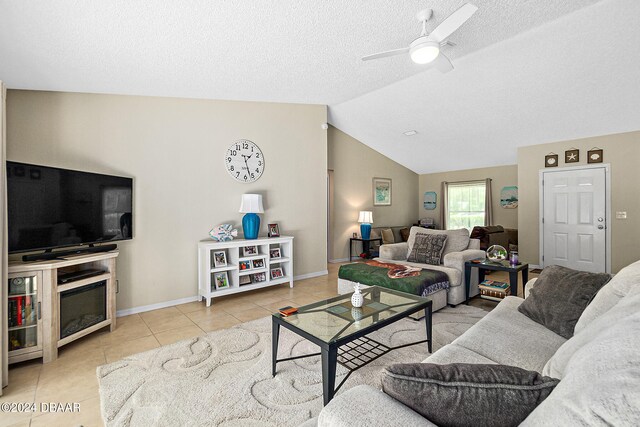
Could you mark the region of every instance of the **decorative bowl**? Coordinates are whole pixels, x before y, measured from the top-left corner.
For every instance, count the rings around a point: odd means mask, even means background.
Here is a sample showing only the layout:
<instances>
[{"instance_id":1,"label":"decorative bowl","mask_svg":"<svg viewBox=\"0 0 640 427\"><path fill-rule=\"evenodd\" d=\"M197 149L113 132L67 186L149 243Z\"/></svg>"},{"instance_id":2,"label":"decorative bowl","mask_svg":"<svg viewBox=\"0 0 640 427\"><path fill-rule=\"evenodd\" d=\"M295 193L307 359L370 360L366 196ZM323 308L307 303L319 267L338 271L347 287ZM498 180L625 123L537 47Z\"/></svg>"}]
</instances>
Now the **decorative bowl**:
<instances>
[{"instance_id":1,"label":"decorative bowl","mask_svg":"<svg viewBox=\"0 0 640 427\"><path fill-rule=\"evenodd\" d=\"M499 245L492 245L486 250L487 258L491 261L501 261L506 260L508 255L507 251L503 246Z\"/></svg>"}]
</instances>

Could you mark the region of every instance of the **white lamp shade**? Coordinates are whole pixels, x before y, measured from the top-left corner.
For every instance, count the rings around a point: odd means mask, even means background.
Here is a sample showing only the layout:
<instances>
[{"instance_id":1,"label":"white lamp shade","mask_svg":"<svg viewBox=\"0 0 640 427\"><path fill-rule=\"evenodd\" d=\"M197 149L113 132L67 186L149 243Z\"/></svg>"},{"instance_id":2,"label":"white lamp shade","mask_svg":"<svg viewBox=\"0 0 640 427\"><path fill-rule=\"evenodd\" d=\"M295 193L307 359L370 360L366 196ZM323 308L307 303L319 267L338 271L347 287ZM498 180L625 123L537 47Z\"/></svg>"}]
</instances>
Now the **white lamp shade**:
<instances>
[{"instance_id":1,"label":"white lamp shade","mask_svg":"<svg viewBox=\"0 0 640 427\"><path fill-rule=\"evenodd\" d=\"M373 223L373 219L372 212L370 211L360 211L358 221L360 223Z\"/></svg>"},{"instance_id":2,"label":"white lamp shade","mask_svg":"<svg viewBox=\"0 0 640 427\"><path fill-rule=\"evenodd\" d=\"M264 213L264 210L262 200L262 195L258 194L243 194L242 197L241 204L239 212L242 213Z\"/></svg>"}]
</instances>

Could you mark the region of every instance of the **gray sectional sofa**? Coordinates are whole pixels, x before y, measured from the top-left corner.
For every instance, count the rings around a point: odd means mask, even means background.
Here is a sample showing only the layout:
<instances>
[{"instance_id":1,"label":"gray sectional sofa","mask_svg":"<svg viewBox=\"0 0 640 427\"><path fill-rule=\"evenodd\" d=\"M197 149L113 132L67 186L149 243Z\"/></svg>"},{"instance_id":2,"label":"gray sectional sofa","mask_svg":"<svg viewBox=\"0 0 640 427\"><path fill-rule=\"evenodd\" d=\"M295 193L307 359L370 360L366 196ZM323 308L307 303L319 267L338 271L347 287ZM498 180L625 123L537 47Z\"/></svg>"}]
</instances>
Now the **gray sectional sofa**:
<instances>
[{"instance_id":1,"label":"gray sectional sofa","mask_svg":"<svg viewBox=\"0 0 640 427\"><path fill-rule=\"evenodd\" d=\"M623 269L599 291L580 317L573 336L567 340L528 318L517 310L523 299L511 296L499 303L497 307L462 335L427 358L424 362L440 364L459 363L504 364L535 371L561 380L553 391L521 424L527 426L570 426L577 425L600 426L640 426L640 260ZM362 384L339 394L322 410L317 420L318 426L424 426L433 424L415 412L381 391ZM534 279L527 284L525 298L536 284Z\"/></svg>"}]
</instances>

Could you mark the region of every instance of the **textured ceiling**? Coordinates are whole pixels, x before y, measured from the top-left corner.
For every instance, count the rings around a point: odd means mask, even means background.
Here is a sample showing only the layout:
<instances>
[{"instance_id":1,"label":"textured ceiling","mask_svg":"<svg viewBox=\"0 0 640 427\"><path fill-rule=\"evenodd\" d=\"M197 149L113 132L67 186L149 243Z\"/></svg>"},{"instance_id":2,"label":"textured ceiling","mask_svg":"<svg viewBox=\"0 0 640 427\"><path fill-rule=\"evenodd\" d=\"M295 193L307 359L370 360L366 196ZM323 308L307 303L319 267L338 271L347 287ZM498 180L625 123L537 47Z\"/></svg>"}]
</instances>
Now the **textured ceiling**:
<instances>
[{"instance_id":1,"label":"textured ceiling","mask_svg":"<svg viewBox=\"0 0 640 427\"><path fill-rule=\"evenodd\" d=\"M430 29L466 1L462 0L420 0L400 1L378 0L325 0L321 1L297 0L193 0L179 1L107 0L82 1L62 0L0 0L0 76L10 88L223 99L326 104L330 105L348 100L424 71L404 57L362 63L360 57L378 51L406 46L421 32L415 13L426 6L435 10ZM452 60L510 37L592 3L597 0L472 0L481 9L451 38L458 46L446 48Z\"/></svg>"},{"instance_id":2,"label":"textured ceiling","mask_svg":"<svg viewBox=\"0 0 640 427\"><path fill-rule=\"evenodd\" d=\"M636 130L640 129L640 27L637 22L640 12L640 0L608 0L583 9L532 30L459 59L453 72L444 75L433 70L422 73L330 108L330 120L335 126L417 173L424 173L516 163L517 147L521 146ZM405 130L417 130L419 134L412 136L402 135Z\"/></svg>"},{"instance_id":3,"label":"textured ceiling","mask_svg":"<svg viewBox=\"0 0 640 427\"><path fill-rule=\"evenodd\" d=\"M417 173L515 163L517 146L599 134L638 129L638 109L633 106L639 98L639 0L471 0L480 10L450 38L457 46L444 48L457 69L447 74L424 70L404 56L361 62L360 56L407 45L419 34L420 26L413 16L425 6L435 10L427 29L431 30L466 0L352 0L303 1L299 0L198 0L172 1L112 0L90 1L0 0L0 78L11 88L79 92L327 104L332 124ZM401 133L412 128L420 132L411 138Z\"/></svg>"}]
</instances>

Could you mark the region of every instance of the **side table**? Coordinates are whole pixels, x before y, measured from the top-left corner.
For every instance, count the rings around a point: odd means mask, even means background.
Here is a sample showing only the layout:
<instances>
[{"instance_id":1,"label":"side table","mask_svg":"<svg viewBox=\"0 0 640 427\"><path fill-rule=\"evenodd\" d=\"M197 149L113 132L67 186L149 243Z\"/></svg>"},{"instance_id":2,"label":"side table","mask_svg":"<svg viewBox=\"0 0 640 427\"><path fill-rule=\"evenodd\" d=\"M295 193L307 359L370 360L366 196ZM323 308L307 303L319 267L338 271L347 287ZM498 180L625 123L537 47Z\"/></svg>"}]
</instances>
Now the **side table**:
<instances>
[{"instance_id":1,"label":"side table","mask_svg":"<svg viewBox=\"0 0 640 427\"><path fill-rule=\"evenodd\" d=\"M382 238L374 238L368 239L356 238L352 237L351 239L350 237L349 252L349 261L353 260L352 259L352 254L353 242L356 241L361 241L363 246L363 252L365 253L369 253L370 247L370 243L373 242L378 241L381 246L382 244Z\"/></svg>"},{"instance_id":2,"label":"side table","mask_svg":"<svg viewBox=\"0 0 640 427\"><path fill-rule=\"evenodd\" d=\"M523 291L528 279L529 263L523 263L516 265L512 265L507 261L472 260L465 262L465 295L466 299L465 303L468 305L469 301L471 269L474 267L478 269L480 284L485 278L485 271L489 270L496 271L505 271L509 273L509 281L512 291L511 295L518 296L518 272L521 272L523 281Z\"/></svg>"}]
</instances>

